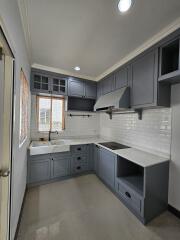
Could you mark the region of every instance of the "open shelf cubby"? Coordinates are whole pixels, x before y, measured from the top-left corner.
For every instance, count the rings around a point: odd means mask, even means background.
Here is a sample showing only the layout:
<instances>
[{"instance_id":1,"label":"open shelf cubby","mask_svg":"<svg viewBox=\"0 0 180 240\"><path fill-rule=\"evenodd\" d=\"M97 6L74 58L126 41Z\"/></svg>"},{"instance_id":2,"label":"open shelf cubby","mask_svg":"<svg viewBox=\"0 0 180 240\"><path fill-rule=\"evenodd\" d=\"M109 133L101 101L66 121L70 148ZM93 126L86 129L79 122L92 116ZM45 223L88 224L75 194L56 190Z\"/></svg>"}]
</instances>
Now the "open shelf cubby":
<instances>
[{"instance_id":1,"label":"open shelf cubby","mask_svg":"<svg viewBox=\"0 0 180 240\"><path fill-rule=\"evenodd\" d=\"M128 160L121 157L118 157L117 164L117 178L123 183L142 196L143 196L144 182L144 168Z\"/></svg>"},{"instance_id":2,"label":"open shelf cubby","mask_svg":"<svg viewBox=\"0 0 180 240\"><path fill-rule=\"evenodd\" d=\"M166 45L161 48L161 76L164 75L171 73L178 70L179 68L179 41L180 43L179 39L177 39L173 41Z\"/></svg>"}]
</instances>

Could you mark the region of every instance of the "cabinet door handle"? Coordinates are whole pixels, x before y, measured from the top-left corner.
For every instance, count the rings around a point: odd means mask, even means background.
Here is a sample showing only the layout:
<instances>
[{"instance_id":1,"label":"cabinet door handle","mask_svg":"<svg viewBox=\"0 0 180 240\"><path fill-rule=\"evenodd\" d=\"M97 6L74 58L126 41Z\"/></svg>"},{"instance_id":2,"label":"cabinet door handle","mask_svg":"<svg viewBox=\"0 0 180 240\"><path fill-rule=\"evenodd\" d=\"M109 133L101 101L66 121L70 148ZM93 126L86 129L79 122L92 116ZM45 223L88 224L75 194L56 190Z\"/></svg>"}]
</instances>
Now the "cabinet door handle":
<instances>
[{"instance_id":1,"label":"cabinet door handle","mask_svg":"<svg viewBox=\"0 0 180 240\"><path fill-rule=\"evenodd\" d=\"M77 148L78 151L81 151L81 148Z\"/></svg>"},{"instance_id":2,"label":"cabinet door handle","mask_svg":"<svg viewBox=\"0 0 180 240\"><path fill-rule=\"evenodd\" d=\"M125 195L129 198L131 198L131 196L129 192L125 192Z\"/></svg>"},{"instance_id":3,"label":"cabinet door handle","mask_svg":"<svg viewBox=\"0 0 180 240\"><path fill-rule=\"evenodd\" d=\"M75 169L80 170L82 168L79 166Z\"/></svg>"},{"instance_id":4,"label":"cabinet door handle","mask_svg":"<svg viewBox=\"0 0 180 240\"><path fill-rule=\"evenodd\" d=\"M81 160L81 157L78 157L77 160Z\"/></svg>"}]
</instances>

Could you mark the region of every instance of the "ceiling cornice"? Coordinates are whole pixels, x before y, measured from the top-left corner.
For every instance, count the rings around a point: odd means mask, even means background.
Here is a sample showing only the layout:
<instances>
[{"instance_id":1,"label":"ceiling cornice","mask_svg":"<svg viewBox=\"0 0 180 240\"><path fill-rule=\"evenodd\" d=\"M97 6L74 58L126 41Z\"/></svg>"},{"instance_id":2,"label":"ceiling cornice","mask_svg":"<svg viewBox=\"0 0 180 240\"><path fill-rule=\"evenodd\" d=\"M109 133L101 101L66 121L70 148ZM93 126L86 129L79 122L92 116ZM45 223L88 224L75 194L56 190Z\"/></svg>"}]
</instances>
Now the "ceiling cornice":
<instances>
[{"instance_id":1,"label":"ceiling cornice","mask_svg":"<svg viewBox=\"0 0 180 240\"><path fill-rule=\"evenodd\" d=\"M68 71L61 69L47 66L34 63L30 66L32 66L32 68L34 68L48 71L58 73L65 75L73 76L79 78L90 80L96 81L96 79L90 76L78 74L74 73L75 72Z\"/></svg>"},{"instance_id":2,"label":"ceiling cornice","mask_svg":"<svg viewBox=\"0 0 180 240\"><path fill-rule=\"evenodd\" d=\"M18 1L18 5L21 18L22 25L24 33L25 41L26 41L26 45L28 56L30 63L32 63L32 46L31 42L30 27L28 17L28 5L27 0L16 0Z\"/></svg>"},{"instance_id":3,"label":"ceiling cornice","mask_svg":"<svg viewBox=\"0 0 180 240\"><path fill-rule=\"evenodd\" d=\"M151 47L155 44L157 43L164 38L175 31L179 28L180 28L180 18L177 19L166 27L164 28L159 32L143 44L125 57L117 63L108 69L103 73L96 78L95 80L98 81L100 80L109 74L123 65L137 56L144 51Z\"/></svg>"}]
</instances>

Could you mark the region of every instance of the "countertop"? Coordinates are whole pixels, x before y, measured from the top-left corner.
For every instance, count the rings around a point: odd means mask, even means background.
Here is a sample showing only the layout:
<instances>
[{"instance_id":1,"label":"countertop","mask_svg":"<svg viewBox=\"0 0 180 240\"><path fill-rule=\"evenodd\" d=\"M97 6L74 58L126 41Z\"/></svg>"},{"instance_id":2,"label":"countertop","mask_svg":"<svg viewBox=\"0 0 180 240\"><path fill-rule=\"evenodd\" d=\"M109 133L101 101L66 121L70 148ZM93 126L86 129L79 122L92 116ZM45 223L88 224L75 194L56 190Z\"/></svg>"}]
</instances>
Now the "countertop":
<instances>
[{"instance_id":1,"label":"countertop","mask_svg":"<svg viewBox=\"0 0 180 240\"><path fill-rule=\"evenodd\" d=\"M99 143L103 142L107 142L112 141L106 139L95 137L91 137L87 138L76 138L68 139L68 144L69 146L73 145L90 144L95 144L117 155L126 159L139 165L143 167L148 167L152 166L156 164L162 163L171 160L167 158L166 158L147 152L134 148L129 148L116 150L112 150L103 146L100 144Z\"/></svg>"}]
</instances>

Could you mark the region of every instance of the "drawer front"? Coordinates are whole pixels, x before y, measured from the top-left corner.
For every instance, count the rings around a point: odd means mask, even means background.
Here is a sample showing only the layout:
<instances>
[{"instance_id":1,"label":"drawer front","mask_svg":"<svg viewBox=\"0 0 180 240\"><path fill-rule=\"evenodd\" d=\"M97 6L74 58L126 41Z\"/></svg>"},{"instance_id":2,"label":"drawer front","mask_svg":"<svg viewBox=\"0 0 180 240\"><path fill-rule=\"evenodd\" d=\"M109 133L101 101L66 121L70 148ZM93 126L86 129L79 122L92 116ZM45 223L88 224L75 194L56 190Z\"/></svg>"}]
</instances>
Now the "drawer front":
<instances>
[{"instance_id":1,"label":"drawer front","mask_svg":"<svg viewBox=\"0 0 180 240\"><path fill-rule=\"evenodd\" d=\"M142 203L142 199L137 195L129 188L127 187L123 184L118 181L116 181L116 190L118 193L128 205L130 205L134 210L140 214L141 214L142 210L141 207Z\"/></svg>"},{"instance_id":2,"label":"drawer front","mask_svg":"<svg viewBox=\"0 0 180 240\"><path fill-rule=\"evenodd\" d=\"M87 151L87 149L88 145L75 145L77 146L72 146L71 149L72 153L86 153Z\"/></svg>"},{"instance_id":3,"label":"drawer front","mask_svg":"<svg viewBox=\"0 0 180 240\"><path fill-rule=\"evenodd\" d=\"M73 169L73 174L74 174L82 173L88 170L88 165L86 164L79 165L81 164L78 165L78 164L74 166Z\"/></svg>"},{"instance_id":4,"label":"drawer front","mask_svg":"<svg viewBox=\"0 0 180 240\"><path fill-rule=\"evenodd\" d=\"M73 164L76 165L81 165L88 164L88 159L87 155L79 155L81 154L73 156Z\"/></svg>"}]
</instances>

